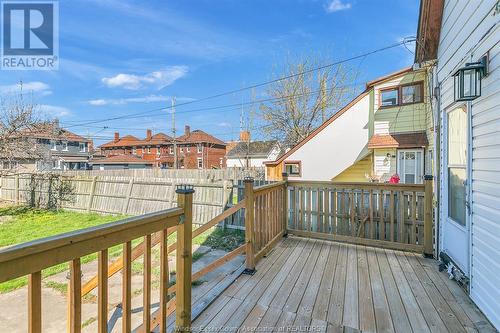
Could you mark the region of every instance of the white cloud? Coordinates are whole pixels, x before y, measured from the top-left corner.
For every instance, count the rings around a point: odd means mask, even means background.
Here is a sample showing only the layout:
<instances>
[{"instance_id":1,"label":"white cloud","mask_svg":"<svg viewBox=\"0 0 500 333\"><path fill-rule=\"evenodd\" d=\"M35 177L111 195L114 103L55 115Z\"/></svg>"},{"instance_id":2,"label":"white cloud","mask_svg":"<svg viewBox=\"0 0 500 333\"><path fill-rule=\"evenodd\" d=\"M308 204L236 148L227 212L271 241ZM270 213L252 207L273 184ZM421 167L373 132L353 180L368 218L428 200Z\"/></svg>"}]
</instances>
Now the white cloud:
<instances>
[{"instance_id":1,"label":"white cloud","mask_svg":"<svg viewBox=\"0 0 500 333\"><path fill-rule=\"evenodd\" d=\"M341 0L332 0L325 8L328 13L331 13L339 11L346 10L350 9L352 6L352 4L348 2L344 2Z\"/></svg>"},{"instance_id":2,"label":"white cloud","mask_svg":"<svg viewBox=\"0 0 500 333\"><path fill-rule=\"evenodd\" d=\"M44 115L51 118L56 117L62 117L67 116L71 114L70 110L64 107L51 105L41 104L43 105L38 105L39 111Z\"/></svg>"},{"instance_id":3,"label":"white cloud","mask_svg":"<svg viewBox=\"0 0 500 333\"><path fill-rule=\"evenodd\" d=\"M102 79L102 82L109 87L118 87L133 90L137 90L149 86L154 86L159 90L170 85L187 74L188 70L188 66L170 66L163 70L157 71L143 75L125 74L121 73L112 77L106 77Z\"/></svg>"},{"instance_id":4,"label":"white cloud","mask_svg":"<svg viewBox=\"0 0 500 333\"><path fill-rule=\"evenodd\" d=\"M90 105L96 106L115 105L123 105L131 103L143 103L166 102L170 102L172 98L171 96L155 95L147 95L149 96L127 98L115 99L93 99L86 102ZM175 99L179 102L193 101L194 99L186 97L178 97Z\"/></svg>"},{"instance_id":5,"label":"white cloud","mask_svg":"<svg viewBox=\"0 0 500 333\"><path fill-rule=\"evenodd\" d=\"M9 85L0 85L0 94L10 94L20 92L22 86L23 92L28 93L38 93L44 96L46 95L50 95L52 92L49 85L45 83L38 81L31 81L33 82L20 83Z\"/></svg>"}]
</instances>

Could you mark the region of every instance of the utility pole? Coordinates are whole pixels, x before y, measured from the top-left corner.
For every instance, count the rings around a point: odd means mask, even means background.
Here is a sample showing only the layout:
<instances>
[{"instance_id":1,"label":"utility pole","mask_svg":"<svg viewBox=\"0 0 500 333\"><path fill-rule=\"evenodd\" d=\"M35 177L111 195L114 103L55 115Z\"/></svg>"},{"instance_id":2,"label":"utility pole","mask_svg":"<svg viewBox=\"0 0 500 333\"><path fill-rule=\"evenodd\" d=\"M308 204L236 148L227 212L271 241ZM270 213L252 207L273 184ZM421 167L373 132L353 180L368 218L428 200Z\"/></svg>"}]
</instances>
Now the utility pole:
<instances>
[{"instance_id":1,"label":"utility pole","mask_svg":"<svg viewBox=\"0 0 500 333\"><path fill-rule=\"evenodd\" d=\"M176 135L175 116L175 97L172 97L171 101L172 117L172 127L173 139L174 159L174 169L177 169L178 167L177 150Z\"/></svg>"}]
</instances>

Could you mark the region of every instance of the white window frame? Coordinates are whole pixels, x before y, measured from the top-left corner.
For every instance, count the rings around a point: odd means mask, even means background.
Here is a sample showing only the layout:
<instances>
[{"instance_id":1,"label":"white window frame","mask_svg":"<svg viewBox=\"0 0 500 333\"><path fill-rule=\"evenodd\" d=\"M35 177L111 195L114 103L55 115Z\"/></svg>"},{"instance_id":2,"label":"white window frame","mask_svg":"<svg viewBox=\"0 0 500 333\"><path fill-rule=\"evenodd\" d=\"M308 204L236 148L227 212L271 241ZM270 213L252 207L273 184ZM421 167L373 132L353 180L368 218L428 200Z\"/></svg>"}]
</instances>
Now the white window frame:
<instances>
[{"instance_id":1,"label":"white window frame","mask_svg":"<svg viewBox=\"0 0 500 333\"><path fill-rule=\"evenodd\" d=\"M133 146L135 147L132 147L132 153L133 155L137 155L137 147Z\"/></svg>"},{"instance_id":2,"label":"white window frame","mask_svg":"<svg viewBox=\"0 0 500 333\"><path fill-rule=\"evenodd\" d=\"M68 141L63 141L62 144L63 148L62 151L68 151Z\"/></svg>"},{"instance_id":3,"label":"white window frame","mask_svg":"<svg viewBox=\"0 0 500 333\"><path fill-rule=\"evenodd\" d=\"M417 158L418 154L416 153L420 153L421 158L420 165L422 172L420 179L417 178L419 178L417 174L417 163L415 163L415 168L414 172L415 178L415 184L422 184L423 182L423 177L425 173L425 161L424 163L425 157L425 153L424 149L398 149L397 152L396 164L397 168L397 174L399 175L401 183L405 183L405 180L404 167L400 162L400 154L403 153L415 153L415 158Z\"/></svg>"},{"instance_id":4,"label":"white window frame","mask_svg":"<svg viewBox=\"0 0 500 333\"><path fill-rule=\"evenodd\" d=\"M57 151L57 141L55 140L50 140L51 150L53 151Z\"/></svg>"},{"instance_id":5,"label":"white window frame","mask_svg":"<svg viewBox=\"0 0 500 333\"><path fill-rule=\"evenodd\" d=\"M174 154L174 150L172 146L170 146L169 149L169 154L172 155Z\"/></svg>"},{"instance_id":6,"label":"white window frame","mask_svg":"<svg viewBox=\"0 0 500 333\"><path fill-rule=\"evenodd\" d=\"M156 155L159 157L161 154L161 148L162 147L158 146L156 148Z\"/></svg>"},{"instance_id":7,"label":"white window frame","mask_svg":"<svg viewBox=\"0 0 500 333\"><path fill-rule=\"evenodd\" d=\"M84 142L79 142L79 151L82 152L86 152L87 150L86 143Z\"/></svg>"},{"instance_id":8,"label":"white window frame","mask_svg":"<svg viewBox=\"0 0 500 333\"><path fill-rule=\"evenodd\" d=\"M199 157L197 159L197 165L198 169L203 169L203 158ZM200 165L201 162L201 167Z\"/></svg>"},{"instance_id":9,"label":"white window frame","mask_svg":"<svg viewBox=\"0 0 500 333\"><path fill-rule=\"evenodd\" d=\"M190 152L190 148L188 145L186 148L186 152L189 153Z\"/></svg>"},{"instance_id":10,"label":"white window frame","mask_svg":"<svg viewBox=\"0 0 500 333\"><path fill-rule=\"evenodd\" d=\"M146 147L146 153L150 154L151 152L151 147L147 146L149 147Z\"/></svg>"},{"instance_id":11,"label":"white window frame","mask_svg":"<svg viewBox=\"0 0 500 333\"><path fill-rule=\"evenodd\" d=\"M198 144L197 147L197 153L203 153L203 146L202 144Z\"/></svg>"},{"instance_id":12,"label":"white window frame","mask_svg":"<svg viewBox=\"0 0 500 333\"><path fill-rule=\"evenodd\" d=\"M55 159L51 161L53 162L52 165L52 169L60 170L62 168L62 164L60 159Z\"/></svg>"},{"instance_id":13,"label":"white window frame","mask_svg":"<svg viewBox=\"0 0 500 333\"><path fill-rule=\"evenodd\" d=\"M179 148L180 153L184 153L184 148L182 147Z\"/></svg>"}]
</instances>

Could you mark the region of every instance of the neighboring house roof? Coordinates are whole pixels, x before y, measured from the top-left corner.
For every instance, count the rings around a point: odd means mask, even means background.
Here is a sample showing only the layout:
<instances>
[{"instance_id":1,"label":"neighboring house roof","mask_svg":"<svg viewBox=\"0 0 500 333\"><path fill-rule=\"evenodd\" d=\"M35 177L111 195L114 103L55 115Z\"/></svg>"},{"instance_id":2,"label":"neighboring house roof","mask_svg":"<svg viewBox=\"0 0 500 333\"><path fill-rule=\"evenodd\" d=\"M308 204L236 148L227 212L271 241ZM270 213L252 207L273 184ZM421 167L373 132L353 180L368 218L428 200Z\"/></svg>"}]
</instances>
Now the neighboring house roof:
<instances>
[{"instance_id":1,"label":"neighboring house roof","mask_svg":"<svg viewBox=\"0 0 500 333\"><path fill-rule=\"evenodd\" d=\"M111 141L99 146L99 148L122 147L124 147L140 145L143 141L134 136L130 135L125 135L127 136L122 137L117 141Z\"/></svg>"},{"instance_id":2,"label":"neighboring house roof","mask_svg":"<svg viewBox=\"0 0 500 333\"><path fill-rule=\"evenodd\" d=\"M201 130L194 130L177 138L178 142L181 143L208 143L221 145L225 146L227 144L226 143L211 135Z\"/></svg>"},{"instance_id":3,"label":"neighboring house roof","mask_svg":"<svg viewBox=\"0 0 500 333\"><path fill-rule=\"evenodd\" d=\"M23 131L22 134L30 137L44 139L60 140L69 141L88 142L92 141L74 133L58 126L56 123L42 123L34 125L32 128Z\"/></svg>"},{"instance_id":4,"label":"neighboring house roof","mask_svg":"<svg viewBox=\"0 0 500 333\"><path fill-rule=\"evenodd\" d=\"M402 69L392 73L383 76L371 81L366 82L366 88L367 90L377 84L379 84L385 81L394 79L394 78L408 73L414 70L413 69L412 67L406 67Z\"/></svg>"},{"instance_id":5,"label":"neighboring house roof","mask_svg":"<svg viewBox=\"0 0 500 333\"><path fill-rule=\"evenodd\" d=\"M425 132L416 132L412 133L389 134L383 135L378 134L372 136L368 143L368 149L379 148L407 148L426 147L428 143L427 137Z\"/></svg>"},{"instance_id":6,"label":"neighboring house roof","mask_svg":"<svg viewBox=\"0 0 500 333\"><path fill-rule=\"evenodd\" d=\"M236 158L255 157L253 158L260 157L267 157L276 146L278 141L253 141L248 143L246 142L241 142L237 143L235 147L226 154L226 158Z\"/></svg>"},{"instance_id":7,"label":"neighboring house roof","mask_svg":"<svg viewBox=\"0 0 500 333\"><path fill-rule=\"evenodd\" d=\"M153 163L142 159L141 158L134 155L114 155L116 156L112 156L105 158L96 159L92 160L90 164L145 164L149 165Z\"/></svg>"},{"instance_id":8,"label":"neighboring house roof","mask_svg":"<svg viewBox=\"0 0 500 333\"><path fill-rule=\"evenodd\" d=\"M421 0L420 4L418 25L417 30L417 39L415 56L414 61L416 63L420 63L431 60L437 59L437 55L440 36L442 18L444 6L444 0Z\"/></svg>"},{"instance_id":9,"label":"neighboring house roof","mask_svg":"<svg viewBox=\"0 0 500 333\"><path fill-rule=\"evenodd\" d=\"M317 128L308 136L302 140L284 154L282 155L275 161L263 162L267 165L276 165L282 162L289 156L295 152L306 143L314 137L330 124L333 122L360 100L364 97L370 93L366 90L360 94L340 110L322 124Z\"/></svg>"}]
</instances>

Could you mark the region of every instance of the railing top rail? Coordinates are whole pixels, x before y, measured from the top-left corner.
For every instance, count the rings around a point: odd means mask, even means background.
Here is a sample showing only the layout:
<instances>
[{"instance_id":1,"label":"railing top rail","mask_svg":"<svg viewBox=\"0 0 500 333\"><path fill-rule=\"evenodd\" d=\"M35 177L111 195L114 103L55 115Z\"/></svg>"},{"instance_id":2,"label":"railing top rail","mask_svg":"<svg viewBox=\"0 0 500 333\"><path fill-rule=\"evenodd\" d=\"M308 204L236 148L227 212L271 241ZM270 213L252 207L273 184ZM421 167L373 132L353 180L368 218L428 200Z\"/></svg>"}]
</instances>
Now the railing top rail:
<instances>
[{"instance_id":1,"label":"railing top rail","mask_svg":"<svg viewBox=\"0 0 500 333\"><path fill-rule=\"evenodd\" d=\"M424 191L426 185L422 184L400 184L378 183L350 182L342 182L320 181L312 181L292 180L288 180L288 184L292 186L295 185L302 186L325 187L349 188L358 189L378 189L398 191Z\"/></svg>"},{"instance_id":2,"label":"railing top rail","mask_svg":"<svg viewBox=\"0 0 500 333\"><path fill-rule=\"evenodd\" d=\"M259 194L259 192L265 191L273 188L282 186L286 184L286 181L279 181L277 182L268 184L260 186L254 188L254 193L255 195Z\"/></svg>"},{"instance_id":3,"label":"railing top rail","mask_svg":"<svg viewBox=\"0 0 500 333\"><path fill-rule=\"evenodd\" d=\"M110 242L113 245L120 244L138 237L141 232L122 233L128 231L144 229L143 235L151 232L155 232L167 227L172 227L180 223L175 219L181 216L185 211L181 208L173 208L143 215L142 215L79 230L39 239L16 245L0 250L0 267L3 263L24 257L31 256L73 245L84 242L93 240L97 238L108 240L100 244L96 243L94 247L90 253L103 249L108 248ZM88 246L82 248L80 254L76 254L74 258L86 255ZM162 221L160 229L156 224ZM64 263L67 260L56 260ZM50 268L50 265L45 266Z\"/></svg>"}]
</instances>

